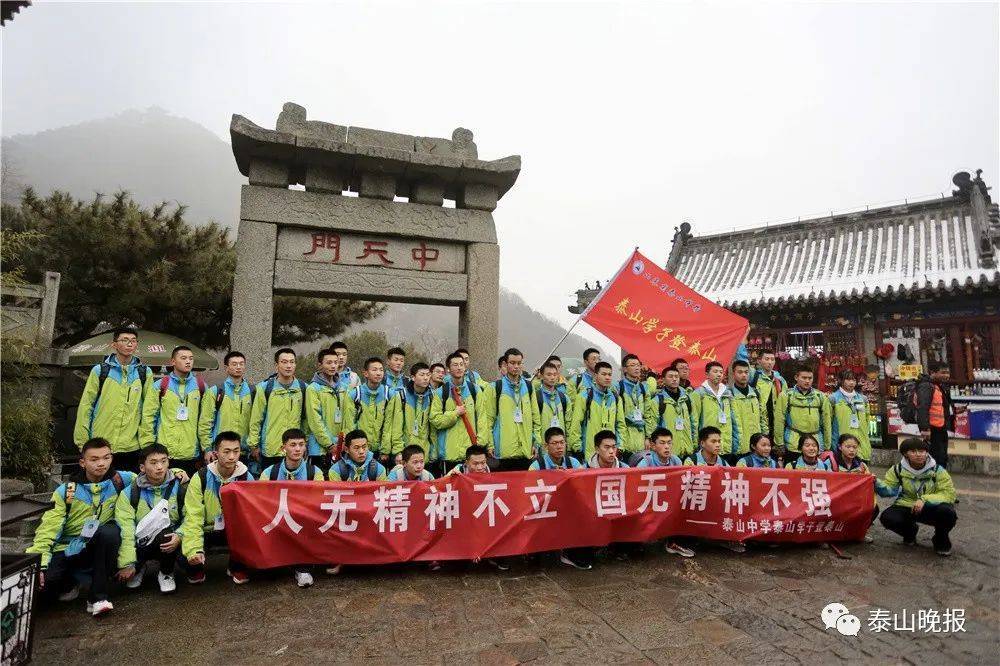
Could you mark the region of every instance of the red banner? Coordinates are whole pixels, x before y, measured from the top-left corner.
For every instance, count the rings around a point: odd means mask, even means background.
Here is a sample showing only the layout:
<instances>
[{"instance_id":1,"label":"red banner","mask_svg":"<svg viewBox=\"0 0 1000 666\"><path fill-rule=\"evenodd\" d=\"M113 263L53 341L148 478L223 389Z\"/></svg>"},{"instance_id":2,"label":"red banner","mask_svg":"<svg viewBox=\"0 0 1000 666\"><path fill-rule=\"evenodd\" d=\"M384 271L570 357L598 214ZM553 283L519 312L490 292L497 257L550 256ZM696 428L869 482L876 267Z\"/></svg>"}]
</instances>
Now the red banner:
<instances>
[{"instance_id":1,"label":"red banner","mask_svg":"<svg viewBox=\"0 0 1000 666\"><path fill-rule=\"evenodd\" d=\"M290 482L259 482L227 484L221 493L230 548L236 557L259 568L306 564L374 564L421 560L465 560L631 541L646 542L677 534L737 541L749 539L784 542L861 540L868 528L874 503L872 477L841 473L713 467L672 467L457 475L429 482L392 483Z\"/></svg>"},{"instance_id":2,"label":"red banner","mask_svg":"<svg viewBox=\"0 0 1000 666\"><path fill-rule=\"evenodd\" d=\"M678 358L685 358L691 367L691 383L698 387L704 379L704 366L715 359L727 367L748 330L749 321L717 305L689 288L636 250L619 272L585 311L582 319L629 352L638 355L645 365L658 372Z\"/></svg>"}]
</instances>

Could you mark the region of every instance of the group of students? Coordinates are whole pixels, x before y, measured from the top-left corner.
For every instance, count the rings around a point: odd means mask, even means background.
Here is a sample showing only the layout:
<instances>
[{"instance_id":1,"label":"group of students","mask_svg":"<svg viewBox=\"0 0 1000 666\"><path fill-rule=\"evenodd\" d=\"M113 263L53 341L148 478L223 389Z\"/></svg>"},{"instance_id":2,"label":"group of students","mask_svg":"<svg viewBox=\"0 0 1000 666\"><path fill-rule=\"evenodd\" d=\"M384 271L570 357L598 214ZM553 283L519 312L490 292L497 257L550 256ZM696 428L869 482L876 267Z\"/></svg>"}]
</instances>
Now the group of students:
<instances>
[{"instance_id":1,"label":"group of students","mask_svg":"<svg viewBox=\"0 0 1000 666\"><path fill-rule=\"evenodd\" d=\"M97 616L112 609L107 593L112 576L138 588L148 561L159 560L159 589L173 592L175 564L181 566L191 584L204 581L205 547L226 545L220 490L228 482L255 480L412 481L434 479L433 469L444 474L516 470L711 465L830 470L868 474L867 412L857 409L854 376L842 375L839 392L830 398L812 388L812 372L800 369L790 390L774 367L774 354L764 354L753 373L744 359L732 363L732 386L724 385L722 364L708 362L705 382L695 390L688 385L688 364L680 358L656 378L646 377L640 360L632 354L623 359L624 378L613 386L611 368L593 348L584 353L587 371L570 379L563 377L559 357L549 357L534 377L524 372L522 352L510 348L498 360L498 378L490 382L469 368L468 352L460 348L441 365L413 364L406 378L404 350L391 348L384 359L366 359L360 377L347 366L347 348L339 341L317 355L318 368L309 384L296 379L296 352L286 348L275 353L275 374L254 386L245 379L246 360L235 350L225 356L226 380L210 387L191 371L194 355L185 347L173 349L170 372L158 380L134 354L138 341L135 329L123 328L113 333L114 352L91 371L77 417L75 436L81 449L80 474L53 492L54 508L45 514L30 551L42 554L43 591L67 601L79 594L74 572L92 570L88 611ZM897 499L882 515L883 524L913 543L918 521L935 526L934 550L950 554L949 532L956 522L952 478L927 455L927 444L917 437L902 443L903 460L876 483L877 493ZM168 514L169 526L138 539L136 527L157 506ZM564 565L590 569L594 549L571 549L559 554ZM228 573L237 584L248 582L246 564L230 560ZM688 545L668 538L666 551L687 557L695 555ZM295 568L295 581L303 588L313 583L309 568ZM730 542L730 549L744 551L742 543Z\"/></svg>"}]
</instances>

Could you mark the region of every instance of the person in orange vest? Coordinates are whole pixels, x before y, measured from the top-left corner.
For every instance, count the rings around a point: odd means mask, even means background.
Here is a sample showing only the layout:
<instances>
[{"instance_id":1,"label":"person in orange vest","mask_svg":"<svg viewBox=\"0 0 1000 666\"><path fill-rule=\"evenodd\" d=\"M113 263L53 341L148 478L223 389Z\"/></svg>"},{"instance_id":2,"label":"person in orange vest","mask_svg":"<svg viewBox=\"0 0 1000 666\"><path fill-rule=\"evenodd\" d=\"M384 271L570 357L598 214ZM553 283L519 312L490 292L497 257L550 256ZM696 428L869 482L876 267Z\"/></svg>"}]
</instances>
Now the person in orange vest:
<instances>
[{"instance_id":1,"label":"person in orange vest","mask_svg":"<svg viewBox=\"0 0 1000 666\"><path fill-rule=\"evenodd\" d=\"M946 363L936 361L928 364L929 376L925 374L919 377L916 389L916 410L917 422L921 437L929 443L930 454L939 466L948 469L948 432L953 426L954 414L947 385L950 379L950 369Z\"/></svg>"}]
</instances>

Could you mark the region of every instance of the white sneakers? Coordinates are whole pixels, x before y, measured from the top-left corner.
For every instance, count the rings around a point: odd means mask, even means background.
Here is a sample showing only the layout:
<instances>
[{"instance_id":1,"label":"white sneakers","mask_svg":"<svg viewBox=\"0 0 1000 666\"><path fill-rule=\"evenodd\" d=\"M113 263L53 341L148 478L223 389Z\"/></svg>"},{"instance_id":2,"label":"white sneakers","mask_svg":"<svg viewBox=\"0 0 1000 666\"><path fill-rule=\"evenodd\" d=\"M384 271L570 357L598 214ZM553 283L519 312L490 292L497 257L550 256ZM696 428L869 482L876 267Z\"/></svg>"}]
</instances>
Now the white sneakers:
<instances>
[{"instance_id":1,"label":"white sneakers","mask_svg":"<svg viewBox=\"0 0 1000 666\"><path fill-rule=\"evenodd\" d=\"M142 584L144 579L145 569L144 564L142 567L137 569L134 575L130 579L126 581L125 586L129 589L138 589Z\"/></svg>"},{"instance_id":2,"label":"white sneakers","mask_svg":"<svg viewBox=\"0 0 1000 666\"><path fill-rule=\"evenodd\" d=\"M159 586L161 593L166 594L173 593L176 589L176 582L173 574L166 574L159 572L157 577Z\"/></svg>"},{"instance_id":3,"label":"white sneakers","mask_svg":"<svg viewBox=\"0 0 1000 666\"><path fill-rule=\"evenodd\" d=\"M294 576L296 583L299 588L306 588L312 586L314 581L311 573L303 571L295 571Z\"/></svg>"},{"instance_id":4,"label":"white sneakers","mask_svg":"<svg viewBox=\"0 0 1000 666\"><path fill-rule=\"evenodd\" d=\"M342 568L342 564L337 564L326 568L326 573L329 575L337 575L341 572Z\"/></svg>"},{"instance_id":5,"label":"white sneakers","mask_svg":"<svg viewBox=\"0 0 1000 666\"><path fill-rule=\"evenodd\" d=\"M107 613L113 610L113 604L107 600L100 600L93 603L87 602L87 611L95 617L98 617Z\"/></svg>"}]
</instances>

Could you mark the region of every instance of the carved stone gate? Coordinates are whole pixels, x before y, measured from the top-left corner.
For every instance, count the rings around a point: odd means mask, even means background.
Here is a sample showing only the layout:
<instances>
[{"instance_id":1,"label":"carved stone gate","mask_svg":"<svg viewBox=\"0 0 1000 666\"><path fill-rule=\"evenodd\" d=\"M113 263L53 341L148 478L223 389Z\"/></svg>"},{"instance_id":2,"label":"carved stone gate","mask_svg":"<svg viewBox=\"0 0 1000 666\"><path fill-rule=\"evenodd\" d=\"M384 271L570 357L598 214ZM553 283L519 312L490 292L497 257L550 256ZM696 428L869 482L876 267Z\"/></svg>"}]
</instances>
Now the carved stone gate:
<instances>
[{"instance_id":1,"label":"carved stone gate","mask_svg":"<svg viewBox=\"0 0 1000 666\"><path fill-rule=\"evenodd\" d=\"M474 360L490 365L498 350L498 248L492 212L500 199L513 185L520 171L519 155L492 161L479 160L471 131L457 128L450 139L421 137L307 120L305 108L286 102L273 131L234 114L230 128L234 155L241 173L250 179L242 191L240 224L236 243L237 261L233 295L232 347L246 353L254 379L266 375L271 366L272 295L281 294L459 306L459 344L468 348ZM297 183L306 189L288 189Z\"/></svg>"}]
</instances>

